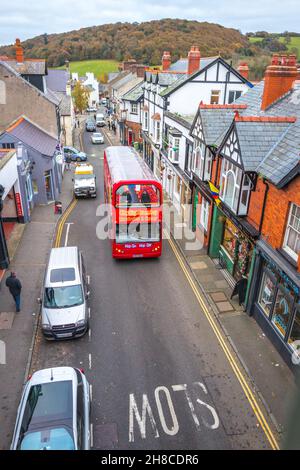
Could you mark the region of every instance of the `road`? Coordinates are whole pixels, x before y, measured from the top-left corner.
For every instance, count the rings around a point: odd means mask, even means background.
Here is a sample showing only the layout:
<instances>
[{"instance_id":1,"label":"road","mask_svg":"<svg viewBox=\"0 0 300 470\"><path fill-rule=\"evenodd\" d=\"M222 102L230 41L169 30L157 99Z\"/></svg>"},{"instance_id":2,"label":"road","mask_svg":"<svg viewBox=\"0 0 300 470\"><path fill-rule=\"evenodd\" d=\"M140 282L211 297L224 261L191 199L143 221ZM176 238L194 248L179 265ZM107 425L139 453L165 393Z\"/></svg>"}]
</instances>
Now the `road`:
<instances>
[{"instance_id":1,"label":"road","mask_svg":"<svg viewBox=\"0 0 300 470\"><path fill-rule=\"evenodd\" d=\"M162 258L158 259L118 261L112 259L109 240L98 240L95 229L100 220L96 214L97 208L103 200L103 151L108 142L103 146L93 146L90 142L90 133L83 134L84 148L95 168L98 184L98 194L96 200L79 200L65 224L60 245L79 246L84 253L91 284L91 307L90 332L83 338L74 341L46 342L39 333L34 350L32 370L53 366L68 365L84 368L92 390L93 447L97 449L270 449L270 444L258 421L226 356L197 298L168 241L164 241Z\"/></svg>"}]
</instances>

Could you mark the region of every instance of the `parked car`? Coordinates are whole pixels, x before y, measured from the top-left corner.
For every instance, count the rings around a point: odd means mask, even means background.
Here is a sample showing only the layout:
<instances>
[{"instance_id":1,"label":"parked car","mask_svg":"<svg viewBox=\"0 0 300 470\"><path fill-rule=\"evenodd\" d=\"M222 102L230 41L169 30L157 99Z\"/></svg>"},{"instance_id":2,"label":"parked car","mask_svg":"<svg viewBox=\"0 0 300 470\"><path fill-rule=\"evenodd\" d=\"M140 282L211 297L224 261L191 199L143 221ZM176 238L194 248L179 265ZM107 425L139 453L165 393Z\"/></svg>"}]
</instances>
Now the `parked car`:
<instances>
[{"instance_id":1,"label":"parked car","mask_svg":"<svg viewBox=\"0 0 300 470\"><path fill-rule=\"evenodd\" d=\"M39 300L42 306L42 331L45 338L51 340L70 339L82 336L88 331L89 325L89 308L88 301L90 292L82 252L76 247L62 247L51 249L49 260L45 276L42 296Z\"/></svg>"},{"instance_id":2,"label":"parked car","mask_svg":"<svg viewBox=\"0 0 300 470\"><path fill-rule=\"evenodd\" d=\"M93 144L103 144L104 142L104 136L99 132L94 132L92 135L91 140Z\"/></svg>"},{"instance_id":3,"label":"parked car","mask_svg":"<svg viewBox=\"0 0 300 470\"><path fill-rule=\"evenodd\" d=\"M86 123L86 131L90 132L94 132L96 129L96 125L94 120L87 120Z\"/></svg>"},{"instance_id":4,"label":"parked car","mask_svg":"<svg viewBox=\"0 0 300 470\"><path fill-rule=\"evenodd\" d=\"M91 406L89 384L84 374L83 370L71 367L55 367L36 371L28 380L24 387L18 410L11 446L11 450L89 450L91 438L90 431L90 410Z\"/></svg>"},{"instance_id":5,"label":"parked car","mask_svg":"<svg viewBox=\"0 0 300 470\"><path fill-rule=\"evenodd\" d=\"M92 107L88 107L86 111L89 112L97 112L97 107L95 106L90 106Z\"/></svg>"},{"instance_id":6,"label":"parked car","mask_svg":"<svg viewBox=\"0 0 300 470\"><path fill-rule=\"evenodd\" d=\"M67 161L76 161L80 162L83 161L87 161L87 157L85 152L82 152L78 150L73 147L65 147L63 148L64 152L64 155Z\"/></svg>"}]
</instances>

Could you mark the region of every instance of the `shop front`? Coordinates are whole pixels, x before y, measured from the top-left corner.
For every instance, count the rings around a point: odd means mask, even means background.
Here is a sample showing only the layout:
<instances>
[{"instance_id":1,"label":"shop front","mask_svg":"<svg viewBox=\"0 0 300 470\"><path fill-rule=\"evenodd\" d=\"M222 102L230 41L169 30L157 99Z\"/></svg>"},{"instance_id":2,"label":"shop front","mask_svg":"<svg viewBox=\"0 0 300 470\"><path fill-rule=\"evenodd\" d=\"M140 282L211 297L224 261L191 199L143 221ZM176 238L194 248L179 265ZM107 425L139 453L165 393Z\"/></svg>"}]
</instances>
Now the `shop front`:
<instances>
[{"instance_id":1,"label":"shop front","mask_svg":"<svg viewBox=\"0 0 300 470\"><path fill-rule=\"evenodd\" d=\"M230 276L233 285L237 282L243 279L247 280L247 292L251 281L253 268L254 252L255 241L259 235L258 231L247 222L241 218L232 215L228 209L221 203L219 207L215 206L214 208L211 232L209 246L209 255L213 258L217 258L221 267L227 271Z\"/></svg>"},{"instance_id":2,"label":"shop front","mask_svg":"<svg viewBox=\"0 0 300 470\"><path fill-rule=\"evenodd\" d=\"M286 361L291 365L291 355L300 349L300 275L292 265L279 253L274 250L263 241L261 240L257 243L256 252L256 257L253 280L253 285L251 291L249 306L249 313L254 315L259 324L272 340Z\"/></svg>"}]
</instances>

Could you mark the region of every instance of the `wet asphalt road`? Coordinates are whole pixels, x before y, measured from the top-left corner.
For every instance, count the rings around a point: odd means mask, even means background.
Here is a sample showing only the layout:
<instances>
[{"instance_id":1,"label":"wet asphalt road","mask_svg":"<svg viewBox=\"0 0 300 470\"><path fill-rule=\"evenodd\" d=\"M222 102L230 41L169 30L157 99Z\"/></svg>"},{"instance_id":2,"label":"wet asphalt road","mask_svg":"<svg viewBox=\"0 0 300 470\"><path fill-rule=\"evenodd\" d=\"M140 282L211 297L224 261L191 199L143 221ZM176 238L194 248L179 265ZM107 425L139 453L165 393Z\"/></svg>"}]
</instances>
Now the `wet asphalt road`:
<instances>
[{"instance_id":1,"label":"wet asphalt road","mask_svg":"<svg viewBox=\"0 0 300 470\"><path fill-rule=\"evenodd\" d=\"M96 200L80 200L67 221L70 225L67 242L69 246L78 245L83 252L91 282L91 309L90 332L84 338L72 341L47 342L39 335L34 352L33 370L51 366L68 365L84 368L92 389L92 416L94 449L259 449L270 448L269 444L206 318L167 240L164 241L162 258L158 259L118 261L112 259L109 240L99 240L96 235L96 227L100 220L96 213L97 208L103 200L103 151L106 145L92 145L90 141L91 133L83 133L84 146L97 175L98 193ZM65 225L61 244L65 245L67 229Z\"/></svg>"}]
</instances>

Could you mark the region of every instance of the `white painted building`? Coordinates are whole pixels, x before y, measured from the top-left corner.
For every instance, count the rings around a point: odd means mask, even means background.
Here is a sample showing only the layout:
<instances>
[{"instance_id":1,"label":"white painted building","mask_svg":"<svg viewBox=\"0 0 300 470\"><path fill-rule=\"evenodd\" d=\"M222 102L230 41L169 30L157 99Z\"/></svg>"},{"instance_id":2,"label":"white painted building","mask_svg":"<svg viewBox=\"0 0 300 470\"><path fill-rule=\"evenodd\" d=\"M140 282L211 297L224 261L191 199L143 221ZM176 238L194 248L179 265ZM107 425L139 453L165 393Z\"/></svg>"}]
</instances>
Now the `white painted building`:
<instances>
[{"instance_id":1,"label":"white painted building","mask_svg":"<svg viewBox=\"0 0 300 470\"><path fill-rule=\"evenodd\" d=\"M190 199L190 191L187 191L187 183L191 175L188 160L192 158L193 147L189 143L193 141L192 137L188 135L188 127L197 111L200 102L207 104L222 105L232 103L253 86L247 79L247 69L240 73L220 57L201 58L198 48L192 47L188 57L171 65L169 53L164 52L163 61L163 71L146 71L144 85L144 102L142 118L142 124L144 147L144 158L157 177L162 180L165 188L170 197L179 208ZM175 162L173 157L174 153L166 151L166 146L177 147ZM168 175L164 175L164 171L168 171ZM168 169L172 167L172 172Z\"/></svg>"},{"instance_id":2,"label":"white painted building","mask_svg":"<svg viewBox=\"0 0 300 470\"><path fill-rule=\"evenodd\" d=\"M85 77L80 77L79 78L78 73L72 73L72 81L76 81L80 80L83 86L87 88L89 92L89 96L88 105L90 107L99 105L99 83L92 72L86 72L86 73Z\"/></svg>"}]
</instances>

